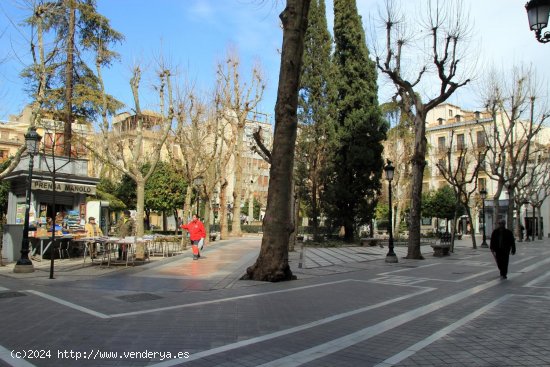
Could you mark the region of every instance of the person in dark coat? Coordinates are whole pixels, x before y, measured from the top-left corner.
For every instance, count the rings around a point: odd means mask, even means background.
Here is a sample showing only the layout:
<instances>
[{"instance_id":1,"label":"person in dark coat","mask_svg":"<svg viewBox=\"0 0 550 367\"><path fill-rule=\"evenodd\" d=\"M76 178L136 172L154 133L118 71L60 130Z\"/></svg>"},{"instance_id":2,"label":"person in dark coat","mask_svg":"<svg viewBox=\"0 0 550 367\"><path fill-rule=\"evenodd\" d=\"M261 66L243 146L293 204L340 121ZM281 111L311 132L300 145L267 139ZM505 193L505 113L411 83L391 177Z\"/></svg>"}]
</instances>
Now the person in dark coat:
<instances>
[{"instance_id":1,"label":"person in dark coat","mask_svg":"<svg viewBox=\"0 0 550 367\"><path fill-rule=\"evenodd\" d=\"M516 252L515 239L512 231L511 231L505 227L506 223L504 219L498 220L498 227L491 233L490 249L496 261L502 278L506 280L508 269L510 251L513 256Z\"/></svg>"}]
</instances>

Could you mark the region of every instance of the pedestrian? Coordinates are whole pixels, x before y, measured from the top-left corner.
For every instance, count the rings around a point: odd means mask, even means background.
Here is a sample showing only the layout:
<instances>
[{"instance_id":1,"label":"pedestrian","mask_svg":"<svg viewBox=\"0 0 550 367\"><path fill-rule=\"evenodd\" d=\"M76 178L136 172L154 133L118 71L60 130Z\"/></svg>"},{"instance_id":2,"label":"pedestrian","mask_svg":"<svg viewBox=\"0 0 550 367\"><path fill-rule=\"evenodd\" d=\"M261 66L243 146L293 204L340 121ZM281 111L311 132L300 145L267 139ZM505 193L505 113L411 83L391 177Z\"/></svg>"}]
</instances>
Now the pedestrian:
<instances>
[{"instance_id":1,"label":"pedestrian","mask_svg":"<svg viewBox=\"0 0 550 367\"><path fill-rule=\"evenodd\" d=\"M98 237L103 235L101 228L99 227L95 221L95 217L90 217L88 218L88 222L89 223L85 224L86 237ZM90 254L92 259L93 259L97 256L96 249L96 245L95 241L91 241L89 242L90 250Z\"/></svg>"},{"instance_id":2,"label":"pedestrian","mask_svg":"<svg viewBox=\"0 0 550 367\"><path fill-rule=\"evenodd\" d=\"M506 223L504 219L500 219L498 222L498 227L491 233L490 249L495 259L500 272L501 278L506 279L508 270L509 258L510 253L515 256L516 250L515 241L513 232L505 227Z\"/></svg>"},{"instance_id":3,"label":"pedestrian","mask_svg":"<svg viewBox=\"0 0 550 367\"><path fill-rule=\"evenodd\" d=\"M117 237L122 239L129 236L135 236L135 222L133 218L131 218L131 214L129 210L124 210L123 215L119 220L116 225L116 231ZM126 260L127 253L126 244L121 244L118 249L118 260Z\"/></svg>"},{"instance_id":4,"label":"pedestrian","mask_svg":"<svg viewBox=\"0 0 550 367\"><path fill-rule=\"evenodd\" d=\"M182 225L181 228L187 230L190 235L190 239L192 243L193 260L199 260L200 256L199 242L202 240L204 244L206 235L204 226L202 222L197 218L197 215L193 215L192 220L186 225Z\"/></svg>"}]
</instances>

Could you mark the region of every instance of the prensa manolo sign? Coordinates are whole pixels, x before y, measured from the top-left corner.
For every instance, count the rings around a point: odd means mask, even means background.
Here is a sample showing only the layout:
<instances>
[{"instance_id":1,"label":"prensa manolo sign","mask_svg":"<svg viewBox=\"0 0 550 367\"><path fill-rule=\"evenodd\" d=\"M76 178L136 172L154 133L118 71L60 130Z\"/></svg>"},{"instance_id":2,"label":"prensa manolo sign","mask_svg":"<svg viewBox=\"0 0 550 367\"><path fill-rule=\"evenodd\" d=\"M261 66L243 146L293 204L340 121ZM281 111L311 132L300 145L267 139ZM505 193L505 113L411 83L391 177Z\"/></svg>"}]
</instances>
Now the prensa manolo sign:
<instances>
[{"instance_id":1,"label":"prensa manolo sign","mask_svg":"<svg viewBox=\"0 0 550 367\"><path fill-rule=\"evenodd\" d=\"M66 192L91 195L96 195L96 187L92 185L77 184L71 183L61 183L57 182L56 185L56 192ZM53 191L53 183L48 181L34 180L32 182L32 190L38 190Z\"/></svg>"}]
</instances>

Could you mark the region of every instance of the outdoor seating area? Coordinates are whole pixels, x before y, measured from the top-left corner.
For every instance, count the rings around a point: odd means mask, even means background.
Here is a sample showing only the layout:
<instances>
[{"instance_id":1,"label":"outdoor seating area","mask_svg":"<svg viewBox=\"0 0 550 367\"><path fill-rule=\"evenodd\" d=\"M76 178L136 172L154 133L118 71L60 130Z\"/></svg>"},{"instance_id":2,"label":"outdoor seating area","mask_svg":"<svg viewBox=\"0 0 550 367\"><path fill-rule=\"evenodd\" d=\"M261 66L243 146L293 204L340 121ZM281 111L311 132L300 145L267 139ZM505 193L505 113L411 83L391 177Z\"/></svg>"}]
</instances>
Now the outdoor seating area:
<instances>
[{"instance_id":1,"label":"outdoor seating area","mask_svg":"<svg viewBox=\"0 0 550 367\"><path fill-rule=\"evenodd\" d=\"M108 267L116 265L132 266L150 261L150 257L168 257L182 254L186 247L186 239L181 236L153 235L146 235L142 237L128 237L122 238L105 236L97 237L82 237L78 238L66 237L57 237L53 242L53 247L51 237L35 238L31 241L31 256L33 261L42 262L53 257L61 260L70 259L82 261L82 266L89 265L98 265L102 267Z\"/></svg>"}]
</instances>

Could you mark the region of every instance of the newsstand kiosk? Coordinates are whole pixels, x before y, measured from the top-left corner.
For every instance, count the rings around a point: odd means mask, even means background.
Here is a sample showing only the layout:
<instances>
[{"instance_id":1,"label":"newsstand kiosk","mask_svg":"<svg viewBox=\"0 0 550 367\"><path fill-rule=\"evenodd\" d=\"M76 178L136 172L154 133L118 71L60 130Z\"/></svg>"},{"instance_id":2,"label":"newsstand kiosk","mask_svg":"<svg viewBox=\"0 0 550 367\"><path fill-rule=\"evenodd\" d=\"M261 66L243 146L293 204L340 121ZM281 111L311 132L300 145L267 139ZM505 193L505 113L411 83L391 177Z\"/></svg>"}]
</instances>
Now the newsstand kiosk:
<instances>
[{"instance_id":1,"label":"newsstand kiosk","mask_svg":"<svg viewBox=\"0 0 550 367\"><path fill-rule=\"evenodd\" d=\"M29 238L47 236L47 232L55 225L61 226L60 235L68 235L75 236L82 235L86 216L86 196L96 194L96 186L100 179L88 176L88 160L63 157L55 157L38 154L34 157L34 166L32 178L29 214ZM15 169L4 179L10 183L10 188L8 200L7 220L4 226L3 243L3 255L9 262L16 261L20 258L21 244L23 232L28 171L29 163L29 155L23 157ZM52 167L60 168L52 172ZM53 182L55 177L55 189Z\"/></svg>"}]
</instances>

